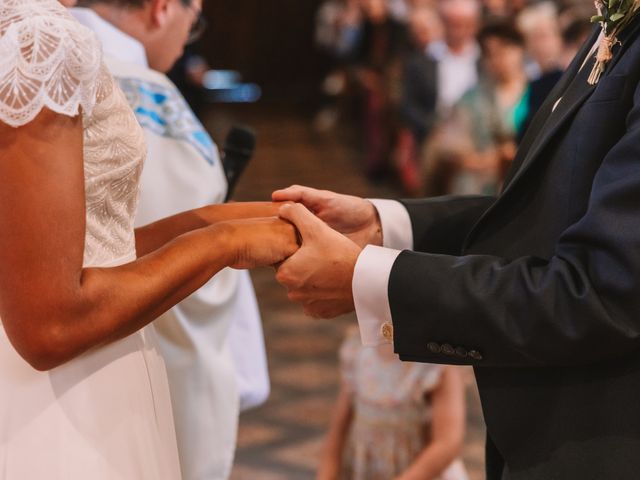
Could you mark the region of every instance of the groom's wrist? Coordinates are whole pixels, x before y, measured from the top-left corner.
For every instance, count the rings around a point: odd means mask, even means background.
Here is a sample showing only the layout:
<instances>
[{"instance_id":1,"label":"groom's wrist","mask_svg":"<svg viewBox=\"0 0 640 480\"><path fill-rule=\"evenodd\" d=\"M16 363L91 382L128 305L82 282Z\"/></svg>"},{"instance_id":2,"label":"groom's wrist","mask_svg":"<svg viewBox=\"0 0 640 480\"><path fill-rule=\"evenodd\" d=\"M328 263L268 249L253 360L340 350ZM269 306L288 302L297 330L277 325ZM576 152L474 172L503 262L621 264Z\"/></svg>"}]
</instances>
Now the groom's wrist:
<instances>
[{"instance_id":1,"label":"groom's wrist","mask_svg":"<svg viewBox=\"0 0 640 480\"><path fill-rule=\"evenodd\" d=\"M378 199L370 199L369 202L374 206L377 213L381 231L381 241L372 245L381 246L398 250L413 250L413 230L409 213L402 203L394 200Z\"/></svg>"},{"instance_id":2,"label":"groom's wrist","mask_svg":"<svg viewBox=\"0 0 640 480\"><path fill-rule=\"evenodd\" d=\"M352 289L356 314L359 325L362 343L366 346L373 346L392 342L392 318L388 294L388 288L391 271L400 251L368 245L360 254L355 267L352 284Z\"/></svg>"},{"instance_id":3,"label":"groom's wrist","mask_svg":"<svg viewBox=\"0 0 640 480\"><path fill-rule=\"evenodd\" d=\"M371 220L369 230L369 240L368 245L383 246L383 231L381 219L378 210L372 202L368 200L366 200L371 210L370 215Z\"/></svg>"}]
</instances>

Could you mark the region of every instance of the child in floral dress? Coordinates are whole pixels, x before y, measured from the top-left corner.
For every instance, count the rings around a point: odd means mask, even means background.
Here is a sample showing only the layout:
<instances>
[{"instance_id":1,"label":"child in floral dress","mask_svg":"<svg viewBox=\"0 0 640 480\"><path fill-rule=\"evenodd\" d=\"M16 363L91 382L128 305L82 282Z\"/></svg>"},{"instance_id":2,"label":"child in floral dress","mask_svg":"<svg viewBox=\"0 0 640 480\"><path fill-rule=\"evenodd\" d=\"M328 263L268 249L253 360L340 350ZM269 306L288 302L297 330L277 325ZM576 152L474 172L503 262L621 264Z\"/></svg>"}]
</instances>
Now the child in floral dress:
<instances>
[{"instance_id":1,"label":"child in floral dress","mask_svg":"<svg viewBox=\"0 0 640 480\"><path fill-rule=\"evenodd\" d=\"M461 462L457 459L463 442L465 419L464 388L460 373L456 368L428 364L404 363L394 354L392 344L372 348L362 347L357 332L352 332L345 341L341 350L342 386L327 439L317 480L467 480L467 475Z\"/></svg>"}]
</instances>

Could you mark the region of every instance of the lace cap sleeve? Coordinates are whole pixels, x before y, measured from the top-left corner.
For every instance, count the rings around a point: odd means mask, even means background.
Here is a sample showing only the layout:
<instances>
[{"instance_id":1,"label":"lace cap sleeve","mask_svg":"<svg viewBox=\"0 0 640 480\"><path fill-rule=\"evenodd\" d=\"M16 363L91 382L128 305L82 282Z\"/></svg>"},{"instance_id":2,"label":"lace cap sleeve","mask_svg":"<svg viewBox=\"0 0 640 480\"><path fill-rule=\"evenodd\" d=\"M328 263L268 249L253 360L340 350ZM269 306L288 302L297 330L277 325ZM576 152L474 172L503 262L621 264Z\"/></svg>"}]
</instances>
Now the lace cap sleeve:
<instances>
[{"instance_id":1,"label":"lace cap sleeve","mask_svg":"<svg viewBox=\"0 0 640 480\"><path fill-rule=\"evenodd\" d=\"M96 84L102 61L101 47L95 35L72 18L56 0L0 0L0 121L14 127L25 125L34 119L44 107L57 113L69 116L78 116L81 107L84 114L90 115L96 101Z\"/></svg>"}]
</instances>

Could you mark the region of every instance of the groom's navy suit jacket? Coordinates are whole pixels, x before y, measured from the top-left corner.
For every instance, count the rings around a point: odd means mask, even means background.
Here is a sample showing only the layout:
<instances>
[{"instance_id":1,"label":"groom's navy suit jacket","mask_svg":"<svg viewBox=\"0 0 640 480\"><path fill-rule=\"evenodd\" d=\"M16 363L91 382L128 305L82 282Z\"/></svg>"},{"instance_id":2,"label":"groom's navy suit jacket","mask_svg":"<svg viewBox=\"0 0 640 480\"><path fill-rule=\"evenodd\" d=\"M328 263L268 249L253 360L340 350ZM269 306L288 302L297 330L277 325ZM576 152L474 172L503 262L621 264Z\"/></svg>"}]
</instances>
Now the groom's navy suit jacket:
<instances>
[{"instance_id":1,"label":"groom's navy suit jacket","mask_svg":"<svg viewBox=\"0 0 640 480\"><path fill-rule=\"evenodd\" d=\"M487 461L488 480L609 480L640 479L640 38L640 19L636 19L621 36L611 63L596 87L587 83L593 60L579 70L598 34L594 32L530 126L500 197L452 197L403 202L409 211L414 231L414 251L400 254L390 274L389 291L397 353L406 361L474 365L488 430Z\"/></svg>"}]
</instances>

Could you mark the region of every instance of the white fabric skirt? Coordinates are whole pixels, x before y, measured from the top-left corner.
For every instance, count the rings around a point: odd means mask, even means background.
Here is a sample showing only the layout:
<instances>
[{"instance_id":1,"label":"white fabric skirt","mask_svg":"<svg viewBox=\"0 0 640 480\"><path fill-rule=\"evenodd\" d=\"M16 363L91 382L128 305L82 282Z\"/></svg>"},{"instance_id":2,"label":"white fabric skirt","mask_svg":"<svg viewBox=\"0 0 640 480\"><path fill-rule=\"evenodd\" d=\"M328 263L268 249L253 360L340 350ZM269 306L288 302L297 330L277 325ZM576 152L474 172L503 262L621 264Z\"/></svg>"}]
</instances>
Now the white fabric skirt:
<instances>
[{"instance_id":1,"label":"white fabric skirt","mask_svg":"<svg viewBox=\"0 0 640 480\"><path fill-rule=\"evenodd\" d=\"M0 480L172 480L181 479L168 383L164 363L158 351L153 328L148 327L120 341L92 351L50 372L37 372L17 354L0 325Z\"/></svg>"}]
</instances>

